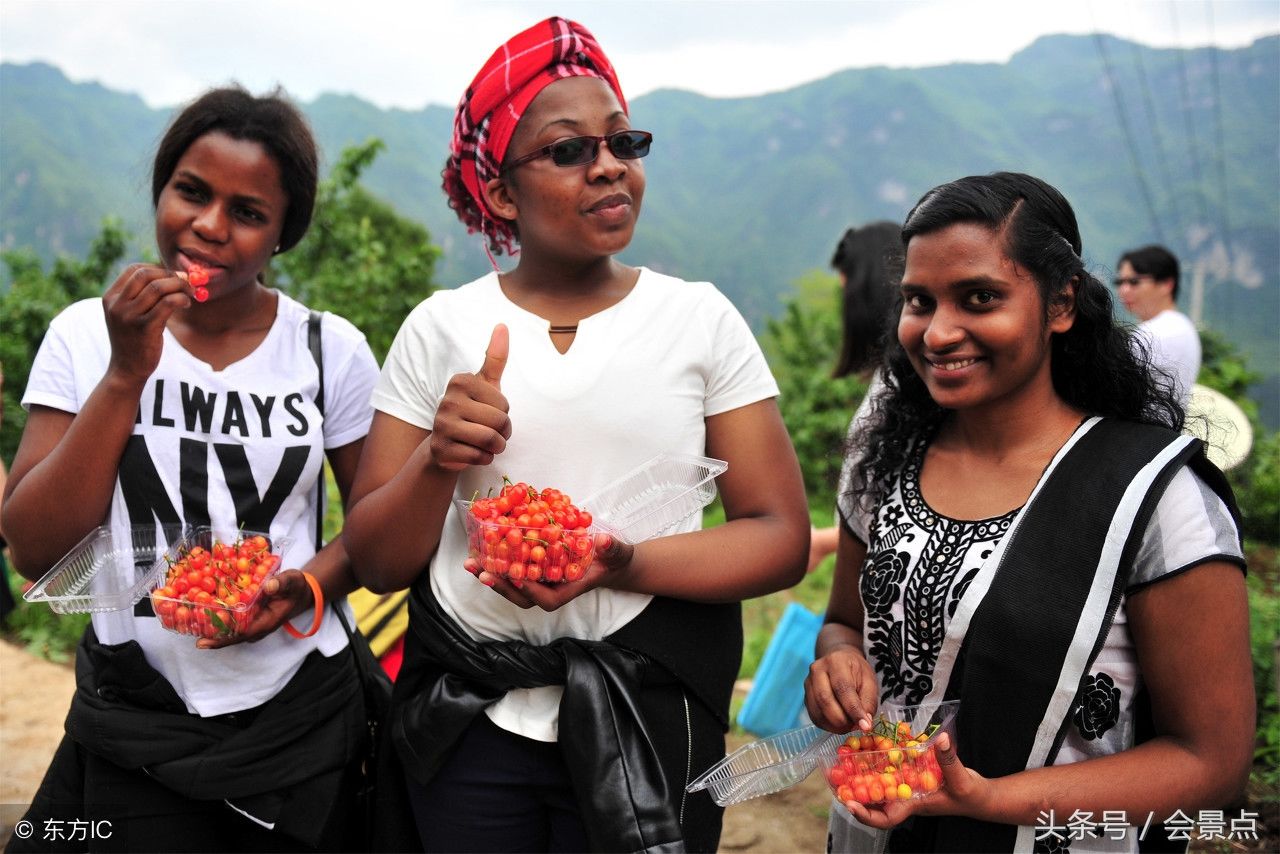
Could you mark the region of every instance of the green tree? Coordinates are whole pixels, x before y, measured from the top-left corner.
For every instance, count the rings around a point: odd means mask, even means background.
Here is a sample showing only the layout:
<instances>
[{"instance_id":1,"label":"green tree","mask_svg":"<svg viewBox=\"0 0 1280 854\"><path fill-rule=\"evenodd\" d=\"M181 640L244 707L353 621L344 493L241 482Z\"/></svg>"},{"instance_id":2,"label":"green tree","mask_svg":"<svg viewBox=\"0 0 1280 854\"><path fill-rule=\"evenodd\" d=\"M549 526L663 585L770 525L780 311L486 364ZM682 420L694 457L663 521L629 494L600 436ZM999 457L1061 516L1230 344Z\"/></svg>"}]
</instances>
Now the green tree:
<instances>
[{"instance_id":1,"label":"green tree","mask_svg":"<svg viewBox=\"0 0 1280 854\"><path fill-rule=\"evenodd\" d=\"M433 290L433 271L440 252L423 226L399 215L392 207L360 186L359 178L385 147L381 140L375 139L344 149L330 175L320 185L312 226L300 245L275 261L276 283L312 308L329 310L348 319L364 332L378 361L382 361L405 315Z\"/></svg>"},{"instance_id":2,"label":"green tree","mask_svg":"<svg viewBox=\"0 0 1280 854\"><path fill-rule=\"evenodd\" d=\"M1259 419L1257 403L1247 395L1249 390L1262 376L1250 368L1245 359L1227 337L1211 330L1201 330L1202 364L1197 380L1201 384L1217 390L1233 400L1248 417L1254 434L1254 442L1248 458L1227 473L1242 513L1244 534L1251 540L1275 545L1280 544L1280 431L1268 432Z\"/></svg>"},{"instance_id":3,"label":"green tree","mask_svg":"<svg viewBox=\"0 0 1280 854\"><path fill-rule=\"evenodd\" d=\"M792 295L785 301L782 317L769 319L761 344L780 388L780 409L798 455L811 507L833 508L847 427L867 388L867 384L856 377L832 378L832 374L842 337L838 278L822 271L814 271L795 281Z\"/></svg>"},{"instance_id":4,"label":"green tree","mask_svg":"<svg viewBox=\"0 0 1280 854\"><path fill-rule=\"evenodd\" d=\"M1225 336L1211 329L1200 329L1199 334L1202 351L1202 364L1196 382L1221 392L1238 404L1257 428L1258 424L1257 403L1248 396L1249 389L1263 379L1262 375L1251 369L1235 345Z\"/></svg>"},{"instance_id":5,"label":"green tree","mask_svg":"<svg viewBox=\"0 0 1280 854\"><path fill-rule=\"evenodd\" d=\"M86 259L82 261L64 256L55 261L51 270L46 272L37 254L28 248L0 252L0 260L7 268L11 283L8 291L0 295L0 316L4 316L4 334L0 336L0 364L4 369L3 422L0 426L0 454L7 463L13 459L26 419L26 414L19 404L27 383L33 360L51 320L65 307L75 301L101 295L132 237L115 218L103 221L101 231L91 244Z\"/></svg>"}]
</instances>

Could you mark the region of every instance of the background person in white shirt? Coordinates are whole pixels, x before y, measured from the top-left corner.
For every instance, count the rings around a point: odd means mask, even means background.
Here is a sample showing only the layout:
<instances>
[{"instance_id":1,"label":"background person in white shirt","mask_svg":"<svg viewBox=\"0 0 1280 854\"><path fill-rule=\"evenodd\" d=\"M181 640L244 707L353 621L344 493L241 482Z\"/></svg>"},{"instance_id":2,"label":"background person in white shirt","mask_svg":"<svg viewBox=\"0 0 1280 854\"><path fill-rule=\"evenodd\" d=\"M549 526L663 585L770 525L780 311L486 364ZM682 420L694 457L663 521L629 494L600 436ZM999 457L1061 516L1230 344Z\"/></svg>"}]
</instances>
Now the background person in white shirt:
<instances>
[{"instance_id":1,"label":"background person in white shirt","mask_svg":"<svg viewBox=\"0 0 1280 854\"><path fill-rule=\"evenodd\" d=\"M1179 265L1176 257L1162 246L1150 245L1123 253L1118 263L1115 284L1119 298L1127 310L1140 320L1137 332L1144 340L1150 354L1151 364L1172 378L1176 386L1179 398L1185 406L1201 365L1201 347L1198 333L1192 321L1176 308L1179 282Z\"/></svg>"}]
</instances>

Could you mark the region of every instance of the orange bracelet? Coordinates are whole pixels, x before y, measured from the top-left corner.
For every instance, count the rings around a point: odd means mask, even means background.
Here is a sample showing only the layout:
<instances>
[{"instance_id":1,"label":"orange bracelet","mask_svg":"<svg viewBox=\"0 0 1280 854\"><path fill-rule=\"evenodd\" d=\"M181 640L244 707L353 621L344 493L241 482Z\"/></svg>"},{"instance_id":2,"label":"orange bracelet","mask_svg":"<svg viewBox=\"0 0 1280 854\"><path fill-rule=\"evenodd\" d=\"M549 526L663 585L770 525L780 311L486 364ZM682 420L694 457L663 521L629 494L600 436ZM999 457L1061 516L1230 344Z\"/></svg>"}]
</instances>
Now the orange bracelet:
<instances>
[{"instance_id":1,"label":"orange bracelet","mask_svg":"<svg viewBox=\"0 0 1280 854\"><path fill-rule=\"evenodd\" d=\"M324 596L319 583L311 573L303 571L302 574L312 590L315 602L315 612L312 625L305 633L298 631L287 619L283 625L285 630L291 637L299 639L313 636L320 628L323 621L324 611Z\"/></svg>"}]
</instances>

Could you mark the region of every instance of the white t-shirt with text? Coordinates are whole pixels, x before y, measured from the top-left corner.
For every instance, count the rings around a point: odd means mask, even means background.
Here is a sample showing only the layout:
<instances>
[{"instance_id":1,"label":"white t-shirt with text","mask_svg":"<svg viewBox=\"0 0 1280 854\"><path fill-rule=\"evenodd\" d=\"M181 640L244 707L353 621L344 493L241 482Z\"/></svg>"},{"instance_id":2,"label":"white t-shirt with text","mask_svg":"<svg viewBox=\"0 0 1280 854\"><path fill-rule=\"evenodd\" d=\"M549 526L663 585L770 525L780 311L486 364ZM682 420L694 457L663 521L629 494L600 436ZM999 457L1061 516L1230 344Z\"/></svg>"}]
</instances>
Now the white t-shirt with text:
<instances>
[{"instance_id":1,"label":"white t-shirt with text","mask_svg":"<svg viewBox=\"0 0 1280 854\"><path fill-rule=\"evenodd\" d=\"M512 434L505 451L489 466L468 468L459 478L455 497L467 498L500 487L503 475L539 488L555 487L577 502L661 452L705 454L705 418L776 396L779 389L749 328L732 304L710 283L687 282L642 268L634 289L618 303L581 321L571 347L563 355L552 346L547 321L515 305L504 294L494 273L453 290L438 291L412 311L397 335L372 398L374 408L428 431L432 429L437 407L452 375L479 370L495 323L508 325L511 350L500 387L509 404ZM553 613L517 607L476 580L463 567L468 543L456 504L449 511L430 570L431 587L445 611L476 640L520 640L542 645L561 637L600 639L625 625L644 609L651 596L607 589L591 590ZM556 740L562 687L513 690L487 711L497 725L543 742ZM702 522L696 515L675 532L696 530Z\"/></svg>"},{"instance_id":2,"label":"white t-shirt with text","mask_svg":"<svg viewBox=\"0 0 1280 854\"><path fill-rule=\"evenodd\" d=\"M342 317L324 313L322 324L325 412L322 418L315 405L320 375L307 345L308 309L281 292L274 324L254 352L218 372L191 354L166 329L160 364L147 382L105 524L119 531L136 524L209 523L217 530L261 530L275 540L288 537L293 543L284 557L285 568L300 568L314 555L317 484L325 451L364 438L372 418L369 396L379 369L362 333ZM192 712L207 717L256 707L278 693L314 648L329 656L345 648L348 640L340 624L330 618L312 638L293 639L281 629L257 642L210 650L196 649L195 638L166 630L150 612L142 617L129 609L92 615L95 632L103 645L138 640L150 662L174 687ZM112 353L101 300L95 297L69 306L53 320L37 354L22 403L25 408L38 405L77 414L104 375Z\"/></svg>"}]
</instances>

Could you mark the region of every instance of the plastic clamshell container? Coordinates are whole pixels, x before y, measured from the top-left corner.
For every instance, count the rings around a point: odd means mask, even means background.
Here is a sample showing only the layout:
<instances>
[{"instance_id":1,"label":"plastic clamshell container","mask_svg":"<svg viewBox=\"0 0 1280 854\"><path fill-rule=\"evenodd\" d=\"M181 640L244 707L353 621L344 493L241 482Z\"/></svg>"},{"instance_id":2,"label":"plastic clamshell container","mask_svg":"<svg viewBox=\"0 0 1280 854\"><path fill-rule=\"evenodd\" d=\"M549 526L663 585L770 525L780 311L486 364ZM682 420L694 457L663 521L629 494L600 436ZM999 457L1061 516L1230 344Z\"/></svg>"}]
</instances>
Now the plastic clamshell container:
<instances>
[{"instance_id":1,"label":"plastic clamshell container","mask_svg":"<svg viewBox=\"0 0 1280 854\"><path fill-rule=\"evenodd\" d=\"M152 605L161 626L175 633L199 637L222 638L234 637L244 628L258 603L262 583L283 568L283 556L292 544L292 538L282 537L273 541L266 533L240 530L220 531L206 526L187 529L185 535L158 559L150 596ZM170 567L187 556L196 546L211 553L215 544L238 546L257 536L265 538L268 545L258 554L271 555L270 565L249 594L233 604L226 604L224 591L235 591L238 597L244 592L236 580L237 571L219 574L219 589L214 592L220 598L211 603L198 601L195 590L169 596L159 592L167 586ZM248 575L253 576L254 555L247 555L252 563ZM180 607L186 607L191 613L184 619Z\"/></svg>"},{"instance_id":2,"label":"plastic clamshell container","mask_svg":"<svg viewBox=\"0 0 1280 854\"><path fill-rule=\"evenodd\" d=\"M106 526L95 528L22 595L27 602L45 602L56 614L103 613L126 609L137 603L154 584L157 570L157 559L165 545L181 537L181 529L149 525L113 529Z\"/></svg>"},{"instance_id":3,"label":"plastic clamshell container","mask_svg":"<svg viewBox=\"0 0 1280 854\"><path fill-rule=\"evenodd\" d=\"M623 541L632 544L661 536L711 503L716 494L714 479L727 470L727 462L712 458L689 455L662 453L602 488L583 501L583 506L592 509L598 526Z\"/></svg>"},{"instance_id":4,"label":"plastic clamshell container","mask_svg":"<svg viewBox=\"0 0 1280 854\"><path fill-rule=\"evenodd\" d=\"M595 526L562 531L556 543L548 541L545 528L479 519L470 512L471 500L454 499L463 519L468 539L468 556L478 562L483 570L512 580L560 583L577 581L595 558ZM507 539L513 530L518 536Z\"/></svg>"},{"instance_id":5,"label":"plastic clamshell container","mask_svg":"<svg viewBox=\"0 0 1280 854\"><path fill-rule=\"evenodd\" d=\"M718 805L724 807L789 788L807 778L819 764L819 753L823 746L841 738L814 726L807 726L790 730L744 745L709 769L685 788L688 793L706 790Z\"/></svg>"},{"instance_id":6,"label":"plastic clamshell container","mask_svg":"<svg viewBox=\"0 0 1280 854\"><path fill-rule=\"evenodd\" d=\"M815 757L835 798L849 808L851 803L877 804L892 800L903 800L926 796L944 786L936 754L936 742L941 732L948 731L954 740L954 724L959 704L958 700L926 705L906 706L884 705L878 710L870 733L855 732L826 742L815 751ZM899 728L900 722L905 722L918 743L907 745Z\"/></svg>"}]
</instances>

